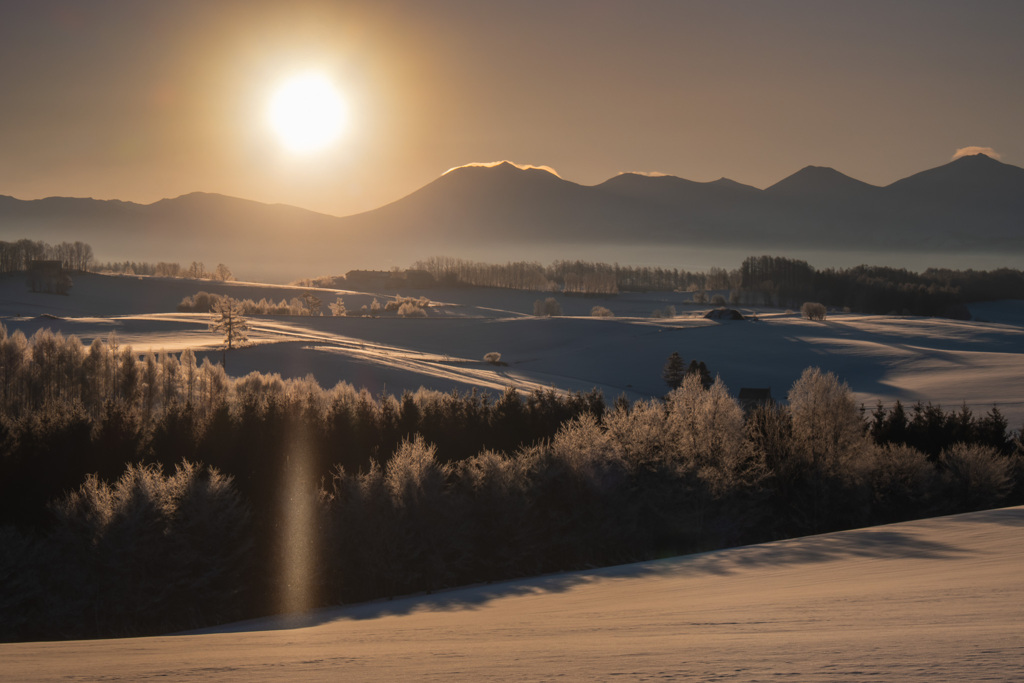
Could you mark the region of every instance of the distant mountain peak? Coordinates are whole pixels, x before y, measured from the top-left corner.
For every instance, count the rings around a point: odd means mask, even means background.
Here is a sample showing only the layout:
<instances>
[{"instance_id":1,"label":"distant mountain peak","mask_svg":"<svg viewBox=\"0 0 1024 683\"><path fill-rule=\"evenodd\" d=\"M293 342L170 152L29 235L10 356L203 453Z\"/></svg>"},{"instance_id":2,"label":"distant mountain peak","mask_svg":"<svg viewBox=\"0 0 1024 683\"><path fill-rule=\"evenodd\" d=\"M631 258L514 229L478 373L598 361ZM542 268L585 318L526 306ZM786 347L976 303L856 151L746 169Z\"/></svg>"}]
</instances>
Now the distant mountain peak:
<instances>
[{"instance_id":1,"label":"distant mountain peak","mask_svg":"<svg viewBox=\"0 0 1024 683\"><path fill-rule=\"evenodd\" d=\"M874 186L846 175L830 167L817 166L809 165L766 189L765 193L777 195L812 195L821 196L852 192L856 192L878 188Z\"/></svg>"},{"instance_id":2,"label":"distant mountain peak","mask_svg":"<svg viewBox=\"0 0 1024 683\"><path fill-rule=\"evenodd\" d=\"M923 191L943 194L954 191L962 191L969 188L976 192L1013 192L1024 198L1024 168L1005 163L981 153L959 157L941 166L923 171L895 182L887 187L897 190Z\"/></svg>"},{"instance_id":3,"label":"distant mountain peak","mask_svg":"<svg viewBox=\"0 0 1024 683\"><path fill-rule=\"evenodd\" d=\"M1008 165L987 154L979 152L980 153L960 156L951 161L950 164L956 164L962 166L980 166L995 167Z\"/></svg>"},{"instance_id":4,"label":"distant mountain peak","mask_svg":"<svg viewBox=\"0 0 1024 683\"><path fill-rule=\"evenodd\" d=\"M464 171L468 169L492 169L506 173L514 171L540 171L548 173L556 177L561 178L557 171L551 167L543 165L522 164L506 160L491 162L473 162L448 169L442 176Z\"/></svg>"}]
</instances>

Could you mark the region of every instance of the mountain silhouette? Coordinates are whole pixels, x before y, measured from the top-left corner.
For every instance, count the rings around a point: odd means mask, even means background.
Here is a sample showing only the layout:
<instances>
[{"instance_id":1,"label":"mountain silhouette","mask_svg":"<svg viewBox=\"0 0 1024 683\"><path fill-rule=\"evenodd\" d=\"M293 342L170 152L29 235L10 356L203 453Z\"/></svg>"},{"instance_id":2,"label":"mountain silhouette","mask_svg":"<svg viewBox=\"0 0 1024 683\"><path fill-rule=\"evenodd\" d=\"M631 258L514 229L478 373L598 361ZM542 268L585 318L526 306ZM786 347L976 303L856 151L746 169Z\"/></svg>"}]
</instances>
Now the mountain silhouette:
<instances>
[{"instance_id":1,"label":"mountain silhouette","mask_svg":"<svg viewBox=\"0 0 1024 683\"><path fill-rule=\"evenodd\" d=\"M58 197L27 201L0 195L0 240L25 238L55 242L80 240L92 244L99 260L157 260L224 262L239 270L246 266L277 279L339 272L385 262L406 265L423 256L468 253L479 259L499 260L522 245L609 245L609 260L615 260L616 245L712 246L783 252L787 247L875 250L909 249L932 252L1024 253L1024 169L981 155L963 157L879 188L826 167L808 166L762 190L724 178L709 183L675 177L624 173L593 186L579 185L540 168L523 168L510 163L457 167L408 195L379 208L347 217L334 217L294 207L197 192L144 205L124 201Z\"/></svg>"},{"instance_id":2,"label":"mountain silhouette","mask_svg":"<svg viewBox=\"0 0 1024 683\"><path fill-rule=\"evenodd\" d=\"M829 167L808 166L763 190L766 195L785 197L799 197L814 201L825 199L842 199L866 197L880 188L852 178Z\"/></svg>"}]
</instances>

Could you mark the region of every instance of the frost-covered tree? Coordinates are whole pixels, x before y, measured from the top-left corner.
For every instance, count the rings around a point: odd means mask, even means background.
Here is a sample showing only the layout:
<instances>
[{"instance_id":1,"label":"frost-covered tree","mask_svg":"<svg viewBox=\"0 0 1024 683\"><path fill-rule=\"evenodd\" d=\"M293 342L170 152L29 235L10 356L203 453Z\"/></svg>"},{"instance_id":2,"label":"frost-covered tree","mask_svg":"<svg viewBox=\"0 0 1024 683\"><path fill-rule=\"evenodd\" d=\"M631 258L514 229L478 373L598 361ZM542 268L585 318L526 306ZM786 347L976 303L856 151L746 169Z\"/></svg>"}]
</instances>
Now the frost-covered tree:
<instances>
[{"instance_id":1,"label":"frost-covered tree","mask_svg":"<svg viewBox=\"0 0 1024 683\"><path fill-rule=\"evenodd\" d=\"M801 307L801 315L808 320L825 321L827 313L826 308L823 304L814 302L804 302Z\"/></svg>"},{"instance_id":2,"label":"frost-covered tree","mask_svg":"<svg viewBox=\"0 0 1024 683\"><path fill-rule=\"evenodd\" d=\"M562 310L560 305L555 297L547 297L544 301L537 299L534 303L534 315L540 317L562 316Z\"/></svg>"},{"instance_id":3,"label":"frost-covered tree","mask_svg":"<svg viewBox=\"0 0 1024 683\"><path fill-rule=\"evenodd\" d=\"M342 297L338 297L335 302L329 304L328 307L332 315L337 317L346 316L346 307Z\"/></svg>"},{"instance_id":4,"label":"frost-covered tree","mask_svg":"<svg viewBox=\"0 0 1024 683\"><path fill-rule=\"evenodd\" d=\"M789 409L792 419L792 459L783 465L778 480L791 487L784 494L793 502L792 509L798 512L799 522L810 532L852 524L862 517L861 510L870 504L869 480L873 461L873 447L868 438L865 425L848 386L831 373L826 373L817 368L807 368L788 393Z\"/></svg>"},{"instance_id":5,"label":"frost-covered tree","mask_svg":"<svg viewBox=\"0 0 1024 683\"><path fill-rule=\"evenodd\" d=\"M244 603L240 598L251 544L250 511L234 488L232 478L213 469L182 462L166 477L157 465L128 465L122 477L110 484L91 474L82 485L51 505L55 523L54 543L66 568L62 574L55 567L51 583L61 602L55 609L63 628L75 635L132 634L188 628L241 616Z\"/></svg>"},{"instance_id":6,"label":"frost-covered tree","mask_svg":"<svg viewBox=\"0 0 1024 683\"><path fill-rule=\"evenodd\" d=\"M788 400L793 422L793 435L796 445L812 456L839 455L862 444L865 438L864 426L848 384L841 382L832 372L823 372L818 368L807 368L789 391Z\"/></svg>"},{"instance_id":7,"label":"frost-covered tree","mask_svg":"<svg viewBox=\"0 0 1024 683\"><path fill-rule=\"evenodd\" d=\"M222 263L218 263L214 272L214 278L223 281L232 281L235 279L229 267Z\"/></svg>"},{"instance_id":8,"label":"frost-covered tree","mask_svg":"<svg viewBox=\"0 0 1024 683\"><path fill-rule=\"evenodd\" d=\"M692 467L730 472L746 457L748 449L744 433L744 418L742 410L720 379L705 389L699 374L687 374L680 386L668 395L667 402L669 411L668 426L672 440L682 459Z\"/></svg>"},{"instance_id":9,"label":"frost-covered tree","mask_svg":"<svg viewBox=\"0 0 1024 683\"><path fill-rule=\"evenodd\" d=\"M229 297L223 297L218 301L214 310L215 317L210 326L211 331L222 333L224 337L224 341L229 351L247 341L248 325L242 314L241 306L238 301Z\"/></svg>"},{"instance_id":10,"label":"frost-covered tree","mask_svg":"<svg viewBox=\"0 0 1024 683\"><path fill-rule=\"evenodd\" d=\"M1012 470L1011 460L999 454L997 450L986 445L958 443L944 449L940 455L939 461L945 486L946 503L954 511L985 509L999 503L1012 489Z\"/></svg>"}]
</instances>

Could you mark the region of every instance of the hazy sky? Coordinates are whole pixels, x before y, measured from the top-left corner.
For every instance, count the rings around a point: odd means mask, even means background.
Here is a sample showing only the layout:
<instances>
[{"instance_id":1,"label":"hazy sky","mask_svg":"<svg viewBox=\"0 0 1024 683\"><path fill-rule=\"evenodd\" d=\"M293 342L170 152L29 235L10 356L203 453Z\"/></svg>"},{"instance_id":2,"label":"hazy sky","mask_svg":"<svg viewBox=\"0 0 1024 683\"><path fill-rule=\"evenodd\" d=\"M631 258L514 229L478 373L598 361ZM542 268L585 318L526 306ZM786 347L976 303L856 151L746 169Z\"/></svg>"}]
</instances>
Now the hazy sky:
<instances>
[{"instance_id":1,"label":"hazy sky","mask_svg":"<svg viewBox=\"0 0 1024 683\"><path fill-rule=\"evenodd\" d=\"M868 183L883 184L948 161L961 146L989 146L1006 162L1024 166L1024 3L1019 0L966 2L958 0L807 1L563 0L365 0L357 2L172 0L0 0L0 193L27 199L54 195L116 198L146 203L194 191L215 192L344 215L381 206L424 185L454 165L504 159L554 167L564 178L591 185L623 171L663 172L703 182L725 176L763 188L808 165L827 165ZM267 104L276 86L290 74L311 68L327 73L343 92L349 111L348 129L336 145L300 156L283 148L266 125Z\"/></svg>"}]
</instances>

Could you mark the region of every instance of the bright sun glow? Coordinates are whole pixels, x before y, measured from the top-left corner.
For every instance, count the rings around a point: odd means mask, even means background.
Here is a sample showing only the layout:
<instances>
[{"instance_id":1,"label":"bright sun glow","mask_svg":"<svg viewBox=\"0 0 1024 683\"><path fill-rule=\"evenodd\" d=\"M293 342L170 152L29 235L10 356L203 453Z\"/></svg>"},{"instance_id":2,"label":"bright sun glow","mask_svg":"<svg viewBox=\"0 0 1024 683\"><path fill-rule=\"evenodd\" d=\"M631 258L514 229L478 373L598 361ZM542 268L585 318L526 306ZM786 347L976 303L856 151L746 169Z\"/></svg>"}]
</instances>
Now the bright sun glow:
<instances>
[{"instance_id":1,"label":"bright sun glow","mask_svg":"<svg viewBox=\"0 0 1024 683\"><path fill-rule=\"evenodd\" d=\"M270 125L284 146L294 152L309 152L319 150L333 143L340 135L346 122L346 107L341 95L332 82L326 76L316 73L306 73L289 79L276 90L269 104L268 116Z\"/></svg>"}]
</instances>

